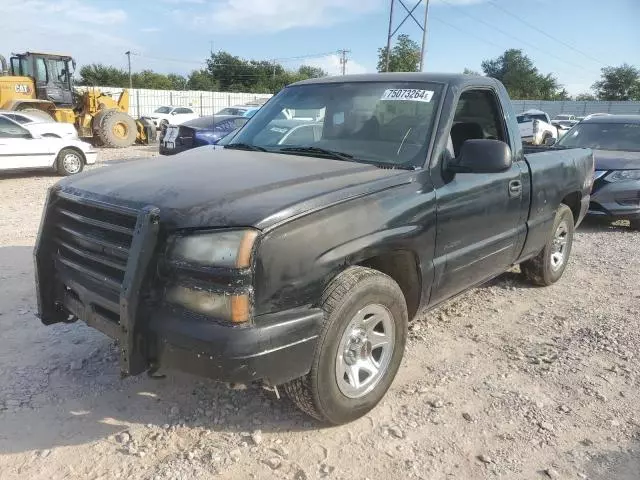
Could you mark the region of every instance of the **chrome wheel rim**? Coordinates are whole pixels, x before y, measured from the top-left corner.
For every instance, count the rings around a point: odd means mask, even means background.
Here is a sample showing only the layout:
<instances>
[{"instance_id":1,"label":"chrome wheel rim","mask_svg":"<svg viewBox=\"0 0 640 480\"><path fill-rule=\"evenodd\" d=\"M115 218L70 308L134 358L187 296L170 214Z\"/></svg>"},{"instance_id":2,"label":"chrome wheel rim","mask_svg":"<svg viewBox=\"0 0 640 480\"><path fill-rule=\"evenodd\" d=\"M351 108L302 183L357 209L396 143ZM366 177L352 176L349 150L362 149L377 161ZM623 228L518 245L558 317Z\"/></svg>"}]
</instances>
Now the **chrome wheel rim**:
<instances>
[{"instance_id":1,"label":"chrome wheel rim","mask_svg":"<svg viewBox=\"0 0 640 480\"><path fill-rule=\"evenodd\" d=\"M558 226L554 234L551 246L550 261L552 270L555 271L559 270L565 263L569 230L566 222L562 221Z\"/></svg>"},{"instance_id":2,"label":"chrome wheel rim","mask_svg":"<svg viewBox=\"0 0 640 480\"><path fill-rule=\"evenodd\" d=\"M383 306L376 303L365 307L358 311L349 323L343 334L338 347L335 370L338 387L342 394L349 398L359 398L371 392L378 384L384 376L389 366L393 353L395 338L395 323L389 310Z\"/></svg>"},{"instance_id":3,"label":"chrome wheel rim","mask_svg":"<svg viewBox=\"0 0 640 480\"><path fill-rule=\"evenodd\" d=\"M66 171L72 174L77 173L81 170L82 162L81 158L77 154L73 153L67 153L63 159L63 164L65 171Z\"/></svg>"}]
</instances>

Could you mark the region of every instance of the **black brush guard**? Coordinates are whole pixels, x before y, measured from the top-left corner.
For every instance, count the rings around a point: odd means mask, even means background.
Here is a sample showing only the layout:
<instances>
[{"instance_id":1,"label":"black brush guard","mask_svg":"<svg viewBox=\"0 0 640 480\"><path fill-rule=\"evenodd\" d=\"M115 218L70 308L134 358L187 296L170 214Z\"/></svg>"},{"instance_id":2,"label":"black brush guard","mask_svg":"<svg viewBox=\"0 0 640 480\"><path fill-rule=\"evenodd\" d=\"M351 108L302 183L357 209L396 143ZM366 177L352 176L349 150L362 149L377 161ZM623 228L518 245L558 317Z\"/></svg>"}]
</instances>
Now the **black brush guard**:
<instances>
[{"instance_id":1,"label":"black brush guard","mask_svg":"<svg viewBox=\"0 0 640 480\"><path fill-rule=\"evenodd\" d=\"M139 302L156 246L159 229L159 209L150 205L138 211L116 206L85 197L72 195L60 191L54 188L48 194L34 252L38 316L45 325L79 319L118 341L120 366L123 375L136 375L148 369L148 347L144 341L143 309ZM125 232L132 237L126 260L122 259L121 265L108 258L110 244L96 236L96 232L125 231L124 227L114 225L97 218L102 211L105 216L116 215L128 215L132 222L132 228ZM109 265L124 271L119 283L92 269L91 265ZM88 216L84 210L91 212L94 216ZM113 295L105 295L105 291L110 291ZM61 239L61 233L68 236Z\"/></svg>"}]
</instances>

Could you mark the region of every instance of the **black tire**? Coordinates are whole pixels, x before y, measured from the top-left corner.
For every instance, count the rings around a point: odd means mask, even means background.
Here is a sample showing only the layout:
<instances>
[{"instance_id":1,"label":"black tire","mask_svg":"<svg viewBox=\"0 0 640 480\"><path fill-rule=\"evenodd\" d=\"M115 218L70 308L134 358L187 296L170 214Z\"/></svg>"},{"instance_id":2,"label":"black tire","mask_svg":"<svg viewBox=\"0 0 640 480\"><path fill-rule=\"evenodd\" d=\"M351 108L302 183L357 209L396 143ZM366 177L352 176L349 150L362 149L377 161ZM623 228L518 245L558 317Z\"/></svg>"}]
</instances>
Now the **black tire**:
<instances>
[{"instance_id":1,"label":"black tire","mask_svg":"<svg viewBox=\"0 0 640 480\"><path fill-rule=\"evenodd\" d=\"M323 294L321 307L324 311L324 321L314 354L311 371L305 376L285 384L284 389L288 395L302 411L323 422L336 425L347 423L364 415L376 406L390 386L401 363L407 338L408 318L406 302L400 287L392 278L378 271L363 267L351 267L340 274L328 285ZM364 309L372 307L378 308L384 307L394 327L392 349L387 355L386 367L381 369L376 381L359 398L351 398L342 392L337 374L338 354L341 341L351 321ZM363 344L362 355L371 355L373 351L368 341Z\"/></svg>"},{"instance_id":2,"label":"black tire","mask_svg":"<svg viewBox=\"0 0 640 480\"><path fill-rule=\"evenodd\" d=\"M78 150L71 148L65 148L60 151L56 160L56 169L59 174L65 176L75 175L83 170L86 160L83 154ZM74 160L70 160L72 156Z\"/></svg>"},{"instance_id":3,"label":"black tire","mask_svg":"<svg viewBox=\"0 0 640 480\"><path fill-rule=\"evenodd\" d=\"M561 278L568 263L570 256L575 227L573 214L571 210L568 206L561 204L557 210L554 222L546 243L542 251L535 257L522 263L521 268L522 273L533 283L540 286L548 286L553 284ZM566 240L562 252L562 263L558 266L552 256L557 254L557 247L560 243L557 237L561 225L566 228Z\"/></svg>"},{"instance_id":4,"label":"black tire","mask_svg":"<svg viewBox=\"0 0 640 480\"><path fill-rule=\"evenodd\" d=\"M135 143L137 136L137 127L134 119L127 114L116 109L105 114L97 128L97 134L100 140L105 146L115 148L122 148L130 146Z\"/></svg>"},{"instance_id":5,"label":"black tire","mask_svg":"<svg viewBox=\"0 0 640 480\"><path fill-rule=\"evenodd\" d=\"M55 121L55 117L48 112L37 108L27 107L24 108L18 108L17 111L18 111L34 115L44 120L51 121Z\"/></svg>"},{"instance_id":6,"label":"black tire","mask_svg":"<svg viewBox=\"0 0 640 480\"><path fill-rule=\"evenodd\" d=\"M630 221L630 225L631 229L638 231L640 231L640 219L631 219Z\"/></svg>"}]
</instances>

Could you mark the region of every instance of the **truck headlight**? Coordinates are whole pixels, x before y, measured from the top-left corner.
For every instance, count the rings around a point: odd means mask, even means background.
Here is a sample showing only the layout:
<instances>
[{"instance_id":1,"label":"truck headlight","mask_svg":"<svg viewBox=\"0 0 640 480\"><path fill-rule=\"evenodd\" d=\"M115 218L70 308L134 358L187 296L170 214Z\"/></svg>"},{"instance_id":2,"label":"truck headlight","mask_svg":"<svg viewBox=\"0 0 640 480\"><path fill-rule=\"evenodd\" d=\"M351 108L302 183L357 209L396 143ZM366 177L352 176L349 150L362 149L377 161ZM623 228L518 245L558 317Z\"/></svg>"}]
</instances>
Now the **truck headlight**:
<instances>
[{"instance_id":1,"label":"truck headlight","mask_svg":"<svg viewBox=\"0 0 640 480\"><path fill-rule=\"evenodd\" d=\"M203 315L228 321L237 324L249 321L250 317L250 303L248 294L236 295L220 293L178 285L167 287L166 300L175 304L180 305L189 310Z\"/></svg>"},{"instance_id":2,"label":"truck headlight","mask_svg":"<svg viewBox=\"0 0 640 480\"><path fill-rule=\"evenodd\" d=\"M621 170L615 171L606 176L606 180L610 182L615 182L631 180L640 180L640 169L636 170Z\"/></svg>"},{"instance_id":3,"label":"truck headlight","mask_svg":"<svg viewBox=\"0 0 640 480\"><path fill-rule=\"evenodd\" d=\"M206 232L187 234L176 238L170 252L170 257L173 261L192 263L203 266L235 268L247 268L251 266L251 256L254 244L259 232L251 229L244 230L236 230L213 232Z\"/></svg>"}]
</instances>

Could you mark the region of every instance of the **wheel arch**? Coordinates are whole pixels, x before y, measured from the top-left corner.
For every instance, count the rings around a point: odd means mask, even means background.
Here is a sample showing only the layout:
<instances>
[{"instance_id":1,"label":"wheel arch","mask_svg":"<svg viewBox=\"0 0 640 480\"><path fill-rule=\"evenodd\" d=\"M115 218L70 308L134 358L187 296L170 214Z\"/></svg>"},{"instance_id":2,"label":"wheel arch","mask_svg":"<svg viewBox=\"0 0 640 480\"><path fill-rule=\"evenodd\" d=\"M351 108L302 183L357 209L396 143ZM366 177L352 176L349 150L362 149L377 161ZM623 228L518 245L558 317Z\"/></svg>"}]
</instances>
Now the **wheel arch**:
<instances>
[{"instance_id":1,"label":"wheel arch","mask_svg":"<svg viewBox=\"0 0 640 480\"><path fill-rule=\"evenodd\" d=\"M581 192L577 191L567 194L561 201L561 203L567 205L571 209L573 216L575 224L577 225L580 215L582 196Z\"/></svg>"},{"instance_id":2,"label":"wheel arch","mask_svg":"<svg viewBox=\"0 0 640 480\"><path fill-rule=\"evenodd\" d=\"M73 150L78 153L79 153L84 165L86 165L86 156L82 149L76 146L72 145L63 145L56 153L55 158L55 162L57 162L59 158L61 152L65 150Z\"/></svg>"}]
</instances>

